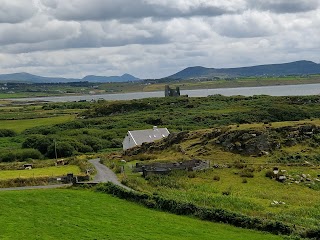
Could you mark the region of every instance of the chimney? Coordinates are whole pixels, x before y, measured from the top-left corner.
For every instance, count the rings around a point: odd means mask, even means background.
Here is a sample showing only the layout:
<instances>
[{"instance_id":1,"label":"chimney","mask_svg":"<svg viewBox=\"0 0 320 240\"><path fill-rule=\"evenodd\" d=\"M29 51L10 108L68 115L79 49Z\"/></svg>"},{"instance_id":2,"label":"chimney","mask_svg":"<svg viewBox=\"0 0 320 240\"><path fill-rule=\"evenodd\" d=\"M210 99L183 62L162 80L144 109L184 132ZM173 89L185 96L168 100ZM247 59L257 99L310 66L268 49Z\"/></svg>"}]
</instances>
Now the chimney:
<instances>
[{"instance_id":1,"label":"chimney","mask_svg":"<svg viewBox=\"0 0 320 240\"><path fill-rule=\"evenodd\" d=\"M153 130L155 131L158 130L157 126L153 126Z\"/></svg>"}]
</instances>

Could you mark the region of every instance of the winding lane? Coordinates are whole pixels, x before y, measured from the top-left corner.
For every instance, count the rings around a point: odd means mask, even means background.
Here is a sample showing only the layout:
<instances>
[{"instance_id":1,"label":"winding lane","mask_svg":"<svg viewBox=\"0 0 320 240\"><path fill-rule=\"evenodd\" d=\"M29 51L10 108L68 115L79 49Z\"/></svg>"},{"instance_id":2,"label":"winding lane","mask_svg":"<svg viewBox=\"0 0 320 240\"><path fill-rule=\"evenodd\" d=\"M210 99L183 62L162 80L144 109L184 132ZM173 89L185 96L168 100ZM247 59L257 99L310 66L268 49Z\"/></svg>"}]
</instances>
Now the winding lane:
<instances>
[{"instance_id":1,"label":"winding lane","mask_svg":"<svg viewBox=\"0 0 320 240\"><path fill-rule=\"evenodd\" d=\"M98 158L96 159L89 160L89 161L95 168L97 172L97 173L92 181L89 182L94 183L112 182L114 184L124 188L127 190L133 190L120 183L115 173L107 167L104 165L100 163L100 159Z\"/></svg>"}]
</instances>

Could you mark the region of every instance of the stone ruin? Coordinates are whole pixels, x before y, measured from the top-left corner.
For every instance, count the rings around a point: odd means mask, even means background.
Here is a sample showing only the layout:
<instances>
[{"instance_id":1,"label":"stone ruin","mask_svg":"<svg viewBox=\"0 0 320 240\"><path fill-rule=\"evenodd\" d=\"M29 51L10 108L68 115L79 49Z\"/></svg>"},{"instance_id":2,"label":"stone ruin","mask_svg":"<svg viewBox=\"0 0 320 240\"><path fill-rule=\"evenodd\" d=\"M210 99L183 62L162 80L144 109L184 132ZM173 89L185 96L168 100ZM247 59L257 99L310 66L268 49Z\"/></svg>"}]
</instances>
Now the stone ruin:
<instances>
[{"instance_id":1,"label":"stone ruin","mask_svg":"<svg viewBox=\"0 0 320 240\"><path fill-rule=\"evenodd\" d=\"M208 161L198 160L195 159L193 160L181 162L167 163L154 163L150 164L136 163L136 167L132 170L135 172L142 172L144 178L151 174L157 174L164 175L168 174L173 170L179 170L192 171L201 170L209 168L209 163Z\"/></svg>"},{"instance_id":2,"label":"stone ruin","mask_svg":"<svg viewBox=\"0 0 320 240\"><path fill-rule=\"evenodd\" d=\"M165 89L165 97L176 97L180 96L180 88L178 87L175 88L177 89L171 89L168 84L167 86L166 84Z\"/></svg>"}]
</instances>

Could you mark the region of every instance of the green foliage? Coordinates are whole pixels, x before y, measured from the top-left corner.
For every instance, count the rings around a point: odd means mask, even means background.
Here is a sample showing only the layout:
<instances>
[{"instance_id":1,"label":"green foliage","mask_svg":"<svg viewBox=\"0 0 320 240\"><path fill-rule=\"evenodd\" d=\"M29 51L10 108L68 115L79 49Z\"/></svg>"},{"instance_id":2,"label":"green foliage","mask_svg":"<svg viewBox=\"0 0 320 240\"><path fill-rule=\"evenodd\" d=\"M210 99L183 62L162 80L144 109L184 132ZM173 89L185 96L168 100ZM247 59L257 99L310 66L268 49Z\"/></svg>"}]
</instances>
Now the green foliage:
<instances>
[{"instance_id":1,"label":"green foliage","mask_svg":"<svg viewBox=\"0 0 320 240\"><path fill-rule=\"evenodd\" d=\"M47 155L51 158L55 158L56 156L56 152L58 158L65 157L69 157L73 155L75 150L74 148L69 142L65 141L62 141L58 143L59 144L55 143L51 144L48 148Z\"/></svg>"},{"instance_id":2,"label":"green foliage","mask_svg":"<svg viewBox=\"0 0 320 240\"><path fill-rule=\"evenodd\" d=\"M17 134L14 130L8 129L0 129L0 137L13 137L17 135Z\"/></svg>"},{"instance_id":3,"label":"green foliage","mask_svg":"<svg viewBox=\"0 0 320 240\"><path fill-rule=\"evenodd\" d=\"M150 184L151 185L155 187L160 187L173 188L177 189L181 188L181 184L175 180L175 179L170 176L164 175L159 175L156 174L148 176L146 178Z\"/></svg>"},{"instance_id":4,"label":"green foliage","mask_svg":"<svg viewBox=\"0 0 320 240\"><path fill-rule=\"evenodd\" d=\"M166 127L172 132L201 129L233 124L261 122L268 122L290 120L297 120L320 116L320 108L317 103L320 102L320 96L294 97L280 97L258 96L247 97L241 96L226 97L219 95L215 95L204 98L155 98L126 101L118 101L114 102L102 101L94 103L60 103L48 104L40 111L52 111L47 109L66 110L71 111L74 109L87 109L75 120L54 125L40 126L29 128L22 133L19 137L25 138L23 145L24 148L34 148L39 150L43 155L47 156L52 155L52 151L48 154L48 149L52 144L54 139L58 142L68 143L69 150L67 155L72 154L106 151L108 149L121 148L123 138L128 130L151 129L153 124L162 127ZM314 140L310 140L315 146L317 143L316 134ZM30 139L34 136L34 140ZM74 149L72 150L69 145Z\"/></svg>"},{"instance_id":5,"label":"green foliage","mask_svg":"<svg viewBox=\"0 0 320 240\"><path fill-rule=\"evenodd\" d=\"M0 162L6 162L21 161L25 161L29 159L42 159L43 157L43 156L38 150L34 149L18 149L20 150L10 151L2 151L0 154Z\"/></svg>"}]
</instances>

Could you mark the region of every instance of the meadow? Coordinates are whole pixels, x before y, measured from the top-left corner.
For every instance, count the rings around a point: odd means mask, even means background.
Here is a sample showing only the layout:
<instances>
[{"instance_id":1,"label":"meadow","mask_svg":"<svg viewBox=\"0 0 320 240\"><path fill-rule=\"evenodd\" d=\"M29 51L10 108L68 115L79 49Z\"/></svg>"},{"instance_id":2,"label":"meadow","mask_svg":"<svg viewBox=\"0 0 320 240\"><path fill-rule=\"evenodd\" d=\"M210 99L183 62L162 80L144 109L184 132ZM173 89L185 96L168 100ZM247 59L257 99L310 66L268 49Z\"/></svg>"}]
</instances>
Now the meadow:
<instances>
[{"instance_id":1,"label":"meadow","mask_svg":"<svg viewBox=\"0 0 320 240\"><path fill-rule=\"evenodd\" d=\"M17 120L0 120L0 122L1 128L6 129L10 129L15 131L19 133L29 128L35 127L38 126L50 126L56 124L63 123L74 120L76 116L72 115L68 115L64 116L60 116L54 117L56 116L51 116L40 118L27 119Z\"/></svg>"},{"instance_id":2,"label":"meadow","mask_svg":"<svg viewBox=\"0 0 320 240\"><path fill-rule=\"evenodd\" d=\"M79 167L74 165L67 165L63 166L47 167L40 168L36 168L28 170L1 170L0 173L0 180L4 180L18 178L30 178L47 177L51 177L67 175L68 173L72 173L76 175L81 173L79 172L81 172Z\"/></svg>"},{"instance_id":3,"label":"meadow","mask_svg":"<svg viewBox=\"0 0 320 240\"><path fill-rule=\"evenodd\" d=\"M57 190L35 190L4 192L0 192L0 200L2 203L2 208L7 210L0 213L0 239L7 239L127 239L200 239L215 239L226 240L235 239L239 240L252 239L266 240L277 239L282 239L281 237L265 233L237 228L223 224L212 223L195 219L147 209L139 205L115 198L109 195L86 190L77 190L59 189Z\"/></svg>"}]
</instances>

